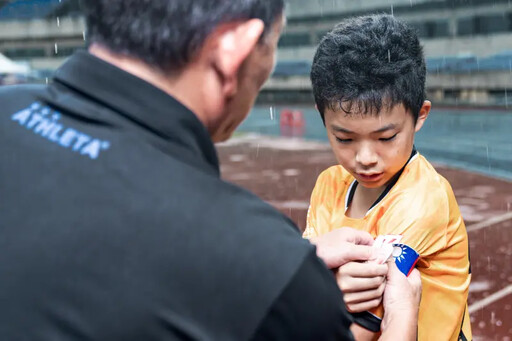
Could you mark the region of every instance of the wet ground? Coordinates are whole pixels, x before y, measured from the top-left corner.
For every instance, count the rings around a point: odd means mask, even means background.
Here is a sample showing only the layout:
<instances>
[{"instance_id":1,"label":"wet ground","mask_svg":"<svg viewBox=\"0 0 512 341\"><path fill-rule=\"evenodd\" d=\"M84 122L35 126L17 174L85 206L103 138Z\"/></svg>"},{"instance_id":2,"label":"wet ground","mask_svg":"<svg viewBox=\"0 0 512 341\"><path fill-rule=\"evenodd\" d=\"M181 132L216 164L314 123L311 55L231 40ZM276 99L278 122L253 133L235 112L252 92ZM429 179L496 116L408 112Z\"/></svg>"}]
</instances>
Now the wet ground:
<instances>
[{"instance_id":1,"label":"wet ground","mask_svg":"<svg viewBox=\"0 0 512 341\"><path fill-rule=\"evenodd\" d=\"M437 170L451 182L468 229L473 276L469 299L474 340L491 340L512 341L512 182L444 166L436 165ZM309 197L319 172L336 163L328 145L321 142L308 142L298 139L261 137L256 135L246 135L231 140L227 143L218 146L222 172L224 178L250 190L289 216L300 228L304 229Z\"/></svg>"},{"instance_id":2,"label":"wet ground","mask_svg":"<svg viewBox=\"0 0 512 341\"><path fill-rule=\"evenodd\" d=\"M420 132L416 136L416 145L429 160L459 168L492 176L512 180L512 142L510 131L512 124L512 110L453 109L443 108L436 108L435 103L432 111ZM255 132L272 136L288 135L301 136L308 139L327 142L326 132L319 115L312 106L295 106L281 107L259 106L254 108L247 120L242 124L239 130L245 132ZM280 115L285 109L301 111L305 124L303 129L289 129L285 132L280 126Z\"/></svg>"}]
</instances>

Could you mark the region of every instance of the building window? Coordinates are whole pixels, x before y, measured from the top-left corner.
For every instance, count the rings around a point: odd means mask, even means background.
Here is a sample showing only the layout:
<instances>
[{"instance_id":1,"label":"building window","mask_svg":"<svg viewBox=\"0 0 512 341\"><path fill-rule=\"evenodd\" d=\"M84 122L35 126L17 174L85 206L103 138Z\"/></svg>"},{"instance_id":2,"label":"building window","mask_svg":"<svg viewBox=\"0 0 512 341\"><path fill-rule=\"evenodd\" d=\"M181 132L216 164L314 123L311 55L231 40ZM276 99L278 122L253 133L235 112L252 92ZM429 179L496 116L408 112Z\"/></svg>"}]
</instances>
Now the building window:
<instances>
[{"instance_id":1,"label":"building window","mask_svg":"<svg viewBox=\"0 0 512 341\"><path fill-rule=\"evenodd\" d=\"M485 34L490 33L504 32L508 31L509 27L509 20L508 16L501 14L494 15L484 16L480 17L480 25L481 33Z\"/></svg>"},{"instance_id":2,"label":"building window","mask_svg":"<svg viewBox=\"0 0 512 341\"><path fill-rule=\"evenodd\" d=\"M58 48L58 52L55 57L66 57L71 55L76 51L81 49L84 47L78 46L59 46Z\"/></svg>"},{"instance_id":3,"label":"building window","mask_svg":"<svg viewBox=\"0 0 512 341\"><path fill-rule=\"evenodd\" d=\"M447 37L449 34L449 28L448 21L432 21L430 22L426 22L426 29L427 37L430 38Z\"/></svg>"},{"instance_id":4,"label":"building window","mask_svg":"<svg viewBox=\"0 0 512 341\"><path fill-rule=\"evenodd\" d=\"M412 22L408 24L415 29L417 33L420 38L438 38L445 37L449 36L449 26L448 21L441 21Z\"/></svg>"},{"instance_id":5,"label":"building window","mask_svg":"<svg viewBox=\"0 0 512 341\"><path fill-rule=\"evenodd\" d=\"M472 35L477 34L478 23L475 17L472 17L468 18L463 18L458 20L457 27L458 35L463 36Z\"/></svg>"},{"instance_id":6,"label":"building window","mask_svg":"<svg viewBox=\"0 0 512 341\"><path fill-rule=\"evenodd\" d=\"M463 18L458 21L458 35L463 36L469 35L484 34L488 34L511 31L512 29L512 12L503 14L480 16L471 17L467 18Z\"/></svg>"},{"instance_id":7,"label":"building window","mask_svg":"<svg viewBox=\"0 0 512 341\"><path fill-rule=\"evenodd\" d=\"M427 37L427 28L424 22L411 22L413 23L409 23L409 26L413 28L416 32L418 36L418 37L422 38Z\"/></svg>"},{"instance_id":8,"label":"building window","mask_svg":"<svg viewBox=\"0 0 512 341\"><path fill-rule=\"evenodd\" d=\"M311 38L309 33L285 33L281 38L279 42L279 47L292 47L303 46L312 45Z\"/></svg>"},{"instance_id":9,"label":"building window","mask_svg":"<svg viewBox=\"0 0 512 341\"><path fill-rule=\"evenodd\" d=\"M323 38L326 34L330 32L330 30L321 30L323 31L319 31L315 33L315 41L316 39L315 43L319 43Z\"/></svg>"},{"instance_id":10,"label":"building window","mask_svg":"<svg viewBox=\"0 0 512 341\"><path fill-rule=\"evenodd\" d=\"M7 49L3 51L3 54L7 57L13 59L23 59L32 58L45 57L46 53L45 49L41 48L10 48L12 49Z\"/></svg>"}]
</instances>

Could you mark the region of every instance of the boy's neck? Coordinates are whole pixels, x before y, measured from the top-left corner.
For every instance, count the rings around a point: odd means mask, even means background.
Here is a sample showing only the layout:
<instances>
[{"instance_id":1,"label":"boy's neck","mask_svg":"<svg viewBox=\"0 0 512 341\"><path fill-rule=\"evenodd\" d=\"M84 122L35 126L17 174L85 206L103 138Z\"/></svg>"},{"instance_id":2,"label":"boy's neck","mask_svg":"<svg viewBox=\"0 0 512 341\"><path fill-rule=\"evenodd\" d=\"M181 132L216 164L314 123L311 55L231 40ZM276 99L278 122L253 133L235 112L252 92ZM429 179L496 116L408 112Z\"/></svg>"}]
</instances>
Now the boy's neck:
<instances>
[{"instance_id":1,"label":"boy's neck","mask_svg":"<svg viewBox=\"0 0 512 341\"><path fill-rule=\"evenodd\" d=\"M385 190L388 184L377 188L366 188L359 184L356 189L352 200L348 207L346 214L349 217L358 219L363 218L377 200Z\"/></svg>"},{"instance_id":2,"label":"boy's neck","mask_svg":"<svg viewBox=\"0 0 512 341\"><path fill-rule=\"evenodd\" d=\"M390 189L396 183L409 162L417 153L416 149L413 147L410 158L405 164L400 171L395 174L385 185L377 188L367 188L357 183L355 189L353 196L348 205L345 215L351 218L363 219L370 209L376 204L379 199L388 188ZM350 193L346 194L350 196Z\"/></svg>"}]
</instances>

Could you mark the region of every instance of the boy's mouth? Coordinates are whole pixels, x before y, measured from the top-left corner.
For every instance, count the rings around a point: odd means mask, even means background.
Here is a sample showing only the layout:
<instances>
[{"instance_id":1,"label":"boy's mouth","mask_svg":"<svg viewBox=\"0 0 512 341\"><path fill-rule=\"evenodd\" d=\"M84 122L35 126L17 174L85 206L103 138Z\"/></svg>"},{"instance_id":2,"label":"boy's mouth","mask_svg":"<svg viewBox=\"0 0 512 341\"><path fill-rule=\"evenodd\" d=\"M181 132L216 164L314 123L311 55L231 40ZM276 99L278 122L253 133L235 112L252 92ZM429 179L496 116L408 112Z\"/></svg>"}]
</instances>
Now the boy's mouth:
<instances>
[{"instance_id":1,"label":"boy's mouth","mask_svg":"<svg viewBox=\"0 0 512 341\"><path fill-rule=\"evenodd\" d=\"M366 182L375 182L380 181L383 176L384 173L380 172L382 173L357 173L357 174L361 181Z\"/></svg>"}]
</instances>

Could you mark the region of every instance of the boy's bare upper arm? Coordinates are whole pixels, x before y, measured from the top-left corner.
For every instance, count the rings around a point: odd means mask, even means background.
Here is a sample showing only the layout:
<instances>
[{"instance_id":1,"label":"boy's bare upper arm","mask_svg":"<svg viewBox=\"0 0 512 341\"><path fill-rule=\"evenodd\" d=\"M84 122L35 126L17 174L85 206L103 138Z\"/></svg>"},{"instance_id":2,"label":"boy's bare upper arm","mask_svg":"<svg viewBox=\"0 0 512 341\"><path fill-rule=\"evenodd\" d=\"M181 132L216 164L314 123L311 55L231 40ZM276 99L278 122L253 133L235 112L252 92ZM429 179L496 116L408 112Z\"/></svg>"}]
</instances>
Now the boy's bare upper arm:
<instances>
[{"instance_id":1,"label":"boy's bare upper arm","mask_svg":"<svg viewBox=\"0 0 512 341\"><path fill-rule=\"evenodd\" d=\"M371 341L378 340L379 334L381 333L375 333L364 328L355 323L353 323L350 328L355 340L358 341Z\"/></svg>"}]
</instances>

